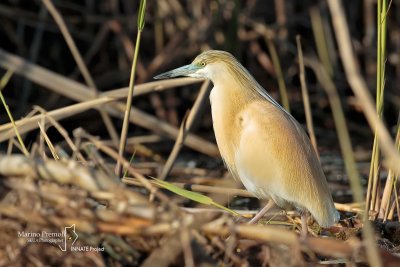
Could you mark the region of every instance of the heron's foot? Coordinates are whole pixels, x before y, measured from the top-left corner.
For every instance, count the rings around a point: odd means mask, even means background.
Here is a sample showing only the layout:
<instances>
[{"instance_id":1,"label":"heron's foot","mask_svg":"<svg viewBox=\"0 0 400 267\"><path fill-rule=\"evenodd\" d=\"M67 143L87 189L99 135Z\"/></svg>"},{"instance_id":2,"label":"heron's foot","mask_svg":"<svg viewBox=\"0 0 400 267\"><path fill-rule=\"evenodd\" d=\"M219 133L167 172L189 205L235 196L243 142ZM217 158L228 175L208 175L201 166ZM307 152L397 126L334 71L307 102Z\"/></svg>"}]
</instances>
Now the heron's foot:
<instances>
[{"instance_id":1,"label":"heron's foot","mask_svg":"<svg viewBox=\"0 0 400 267\"><path fill-rule=\"evenodd\" d=\"M308 232L308 227L307 220L308 218L307 213L303 213L301 216L301 225L300 240L301 242L306 240L305 239L307 238Z\"/></svg>"}]
</instances>

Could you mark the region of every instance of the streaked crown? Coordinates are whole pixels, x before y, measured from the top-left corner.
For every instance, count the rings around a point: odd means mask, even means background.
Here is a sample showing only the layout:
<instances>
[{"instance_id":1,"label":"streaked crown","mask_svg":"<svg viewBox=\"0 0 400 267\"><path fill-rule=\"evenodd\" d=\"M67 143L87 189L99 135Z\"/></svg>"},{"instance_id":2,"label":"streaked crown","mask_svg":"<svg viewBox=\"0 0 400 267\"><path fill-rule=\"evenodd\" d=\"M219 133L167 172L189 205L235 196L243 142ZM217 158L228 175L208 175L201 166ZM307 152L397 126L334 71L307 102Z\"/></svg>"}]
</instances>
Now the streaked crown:
<instances>
[{"instance_id":1,"label":"streaked crown","mask_svg":"<svg viewBox=\"0 0 400 267\"><path fill-rule=\"evenodd\" d=\"M195 58L192 63L193 64L203 67L211 63L220 63L235 64L239 64L239 63L232 54L229 53L224 51L216 50L209 50L202 53Z\"/></svg>"}]
</instances>

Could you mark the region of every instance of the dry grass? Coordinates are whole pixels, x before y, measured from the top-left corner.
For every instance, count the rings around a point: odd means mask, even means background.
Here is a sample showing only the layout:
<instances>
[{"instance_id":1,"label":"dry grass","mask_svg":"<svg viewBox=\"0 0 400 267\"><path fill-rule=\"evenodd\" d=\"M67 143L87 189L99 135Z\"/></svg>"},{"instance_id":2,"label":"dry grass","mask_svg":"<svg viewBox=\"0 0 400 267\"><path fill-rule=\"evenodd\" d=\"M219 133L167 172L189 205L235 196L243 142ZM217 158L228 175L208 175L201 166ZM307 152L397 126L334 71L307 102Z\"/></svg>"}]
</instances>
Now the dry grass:
<instances>
[{"instance_id":1,"label":"dry grass","mask_svg":"<svg viewBox=\"0 0 400 267\"><path fill-rule=\"evenodd\" d=\"M328 5L309 6L280 0L243 3L236 7L233 1L220 2L198 1L147 1L146 27L139 25L143 31L140 49L132 41L138 27L131 27L139 5L111 0L108 4L80 4L43 0L41 10L7 2L0 4L0 17L4 23L0 37L8 41L0 45L0 67L14 75L2 91L15 119L15 126L0 113L0 144L3 151L0 155L0 226L0 266L62 265L71 266L317 266L323 264L331 266L366 264L373 266L398 266L400 249L399 199L398 190L400 128L398 121L393 135L384 116L378 116L368 89L368 77L375 68L371 53L375 51L372 45L350 37L349 31L360 25L345 17L341 1L328 1ZM310 219L308 238L299 239L300 217L296 211L271 210L259 225L247 225L248 218L256 213L255 199L226 173L213 140L207 106L210 82L188 78L151 82L151 76L171 66L182 65L199 52L210 47L231 50L274 96L279 96L295 117L301 119L304 105L307 127L331 185L342 219L333 227L323 230ZM100 252L61 251L64 238L52 244L18 236L21 232L60 232L74 224L78 237L74 247L101 248ZM228 207L241 215L234 217L225 211L196 203L162 190L149 177L156 177L186 189L206 194L215 202ZM382 164L376 165L374 186L370 186L368 199L374 193L372 208L366 212L364 194L374 139L361 139L362 135L372 137L376 129ZM380 83L393 102L380 97L392 110L387 115L398 116L400 99L393 87L381 77ZM386 80L400 81L400 65L394 60L387 62L384 53L379 62L392 71ZM124 116L132 126L121 154L118 135ZM365 27L366 39L374 26L369 20L375 4L367 1ZM24 41L19 24L28 26L34 40L33 45ZM113 171L118 161L126 174L121 180ZM66 231L66 246L71 246L74 233ZM353 119L349 115L365 113L366 121ZM298 51L292 32L301 35L303 51L298 38ZM130 90L133 106L126 109L126 98ZM344 97L347 84L355 97ZM391 28L389 19L387 29L395 37L399 30ZM392 6L385 19L398 10L399 6ZM47 41L55 41L47 48L43 32L49 34ZM55 54L59 64L48 68ZM356 13L350 3L344 3L352 15ZM45 100L34 101L36 95L45 96ZM121 88L135 79L135 86ZM365 70L360 69L360 61L365 59ZM137 61L130 76L134 54ZM263 17L277 20L265 24ZM387 57L399 52L388 49ZM373 218L370 224L362 218ZM229 22L229 29L220 21ZM20 16L9 16L11 11ZM47 19L45 9L51 14Z\"/></svg>"}]
</instances>

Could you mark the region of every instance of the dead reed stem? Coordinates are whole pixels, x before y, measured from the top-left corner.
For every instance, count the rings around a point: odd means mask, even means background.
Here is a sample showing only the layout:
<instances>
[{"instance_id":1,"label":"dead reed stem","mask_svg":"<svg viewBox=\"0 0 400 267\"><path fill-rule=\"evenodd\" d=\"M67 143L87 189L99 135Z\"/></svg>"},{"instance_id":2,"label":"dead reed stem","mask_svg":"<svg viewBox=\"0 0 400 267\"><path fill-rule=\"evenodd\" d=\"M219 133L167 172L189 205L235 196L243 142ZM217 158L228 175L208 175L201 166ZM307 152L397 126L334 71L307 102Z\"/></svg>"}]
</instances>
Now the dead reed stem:
<instances>
[{"instance_id":1,"label":"dead reed stem","mask_svg":"<svg viewBox=\"0 0 400 267\"><path fill-rule=\"evenodd\" d=\"M367 86L361 76L357 65L355 64L353 50L351 44L348 28L344 11L340 0L328 0L329 8L332 16L332 20L336 35L340 54L346 75L355 95L357 96L362 104L363 111L367 118L372 129L377 129L380 134L378 135L382 149L387 158L388 166L392 167L396 166L395 162L400 162L400 157L398 153L394 148L394 145L389 133L383 123L376 114L374 110L371 97L368 92ZM366 220L364 220L363 232L365 236L368 261L373 266L383 266L376 247L373 232L370 223ZM354 196L356 201L359 202L364 201L360 191L356 193L353 189ZM396 171L400 173L400 166L397 164Z\"/></svg>"},{"instance_id":2,"label":"dead reed stem","mask_svg":"<svg viewBox=\"0 0 400 267\"><path fill-rule=\"evenodd\" d=\"M308 90L306 81L304 63L303 54L301 44L301 39L299 35L295 37L297 38L296 39L298 51L299 66L300 72L300 79L302 94L304 108L306 117L306 121L308 132L309 133L311 142L316 153L319 158L319 155L318 148L314 129L312 115L309 98L308 94Z\"/></svg>"},{"instance_id":3,"label":"dead reed stem","mask_svg":"<svg viewBox=\"0 0 400 267\"><path fill-rule=\"evenodd\" d=\"M385 162L388 167L393 169L396 173L400 173L400 165L397 163L400 162L400 156L398 152L395 148L394 143L388 131L382 122L376 114L371 95L369 94L367 86L361 75L358 67L355 62L354 58L353 49L351 43L345 15L340 1L330 0L328 2L330 10L332 14L332 19L338 43L340 54L347 78L354 93L359 100L364 113L370 125L371 129L375 129L379 132L378 139L385 157Z\"/></svg>"}]
</instances>

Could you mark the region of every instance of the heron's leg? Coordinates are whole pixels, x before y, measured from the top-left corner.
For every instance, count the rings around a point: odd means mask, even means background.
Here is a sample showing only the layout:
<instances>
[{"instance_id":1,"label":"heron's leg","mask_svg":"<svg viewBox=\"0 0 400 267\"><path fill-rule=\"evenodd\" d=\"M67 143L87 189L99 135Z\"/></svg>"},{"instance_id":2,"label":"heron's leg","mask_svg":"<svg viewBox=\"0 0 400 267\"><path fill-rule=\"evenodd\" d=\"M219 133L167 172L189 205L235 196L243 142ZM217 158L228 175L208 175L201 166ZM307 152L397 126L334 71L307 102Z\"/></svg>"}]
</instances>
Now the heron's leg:
<instances>
[{"instance_id":1,"label":"heron's leg","mask_svg":"<svg viewBox=\"0 0 400 267\"><path fill-rule=\"evenodd\" d=\"M248 223L249 224L254 224L258 222L275 204L275 202L271 199L270 199L263 209L258 212Z\"/></svg>"},{"instance_id":2,"label":"heron's leg","mask_svg":"<svg viewBox=\"0 0 400 267\"><path fill-rule=\"evenodd\" d=\"M300 238L304 240L305 240L308 234L308 227L307 222L308 216L308 212L303 212L301 215L301 231Z\"/></svg>"}]
</instances>

